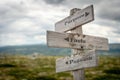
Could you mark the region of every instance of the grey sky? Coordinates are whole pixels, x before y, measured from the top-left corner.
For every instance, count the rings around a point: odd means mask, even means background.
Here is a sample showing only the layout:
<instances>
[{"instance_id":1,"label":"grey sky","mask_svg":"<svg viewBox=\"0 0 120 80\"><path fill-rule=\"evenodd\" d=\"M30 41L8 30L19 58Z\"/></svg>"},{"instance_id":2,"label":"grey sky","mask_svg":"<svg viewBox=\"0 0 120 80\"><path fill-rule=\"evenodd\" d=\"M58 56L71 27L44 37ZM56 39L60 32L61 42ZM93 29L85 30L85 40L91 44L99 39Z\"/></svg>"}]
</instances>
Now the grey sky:
<instances>
[{"instance_id":1,"label":"grey sky","mask_svg":"<svg viewBox=\"0 0 120 80\"><path fill-rule=\"evenodd\" d=\"M75 8L84 8L92 4L94 5L94 9L95 19L94 21L85 25L83 25L83 32L86 34L91 35L104 37L108 38L110 43L120 43L120 4L120 0L110 0L112 1L106 0L0 0L0 46L13 45L32 44L37 44L46 43L46 30L54 30L54 24L58 21L68 16L69 14L70 9Z\"/></svg>"}]
</instances>

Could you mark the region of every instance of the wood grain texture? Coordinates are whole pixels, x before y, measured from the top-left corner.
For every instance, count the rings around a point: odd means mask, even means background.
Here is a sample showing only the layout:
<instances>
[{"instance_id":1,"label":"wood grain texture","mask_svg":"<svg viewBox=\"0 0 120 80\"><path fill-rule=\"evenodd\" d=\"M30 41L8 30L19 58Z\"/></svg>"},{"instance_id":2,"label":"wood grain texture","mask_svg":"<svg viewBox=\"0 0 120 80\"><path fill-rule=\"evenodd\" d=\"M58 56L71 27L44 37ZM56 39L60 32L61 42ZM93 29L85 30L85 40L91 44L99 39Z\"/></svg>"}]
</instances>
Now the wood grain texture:
<instances>
[{"instance_id":1,"label":"wood grain texture","mask_svg":"<svg viewBox=\"0 0 120 80\"><path fill-rule=\"evenodd\" d=\"M97 57L95 51L96 50L89 50L85 51L82 55L76 54L78 55L69 56L71 57L67 56L69 57L60 58L56 60L56 72L60 72L67 71L76 70L84 68L94 67L98 65L98 64L97 60L98 62Z\"/></svg>"},{"instance_id":2,"label":"wood grain texture","mask_svg":"<svg viewBox=\"0 0 120 80\"><path fill-rule=\"evenodd\" d=\"M73 73L74 80L85 80L85 76L84 78L85 74L85 73L84 69L80 69L78 70L74 70Z\"/></svg>"},{"instance_id":3,"label":"wood grain texture","mask_svg":"<svg viewBox=\"0 0 120 80\"><path fill-rule=\"evenodd\" d=\"M83 9L78 11L72 15L71 15L60 21L55 24L55 31L60 32L64 32L72 29L84 24L94 20L94 16L93 5L89 6Z\"/></svg>"},{"instance_id":4,"label":"wood grain texture","mask_svg":"<svg viewBox=\"0 0 120 80\"><path fill-rule=\"evenodd\" d=\"M70 33L62 33L50 31L47 31L47 45L51 47L65 48L80 49L89 49L104 50L108 50L109 49L108 44L108 39L100 37L93 36L87 35L74 34Z\"/></svg>"}]
</instances>

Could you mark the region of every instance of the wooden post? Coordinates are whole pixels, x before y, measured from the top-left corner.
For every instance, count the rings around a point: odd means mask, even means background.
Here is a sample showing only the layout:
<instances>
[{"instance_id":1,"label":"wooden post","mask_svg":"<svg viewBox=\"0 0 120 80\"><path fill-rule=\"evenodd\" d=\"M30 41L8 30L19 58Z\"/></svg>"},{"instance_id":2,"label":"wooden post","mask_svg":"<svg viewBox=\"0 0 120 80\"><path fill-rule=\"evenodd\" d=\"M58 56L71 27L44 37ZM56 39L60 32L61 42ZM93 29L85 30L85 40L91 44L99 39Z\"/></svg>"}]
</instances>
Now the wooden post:
<instances>
[{"instance_id":1,"label":"wooden post","mask_svg":"<svg viewBox=\"0 0 120 80\"><path fill-rule=\"evenodd\" d=\"M78 69L80 70L76 70L72 71L74 80L84 80L84 74L85 76L84 71L84 69ZM76 28L72 30L71 29L71 33L74 33L83 34L82 30L82 26L80 26ZM84 50L83 49L77 50L79 49L72 49L72 53L73 55L78 54L79 54L79 55L84 53ZM70 15L75 15L73 14L81 9L75 8L70 11Z\"/></svg>"},{"instance_id":2,"label":"wooden post","mask_svg":"<svg viewBox=\"0 0 120 80\"><path fill-rule=\"evenodd\" d=\"M84 74L84 69L75 70L75 71L73 71L73 77L74 77L74 80L84 80L85 77L83 76L86 75ZM79 50L79 49L72 49L72 53L74 55L74 54L79 54L79 55L84 54L84 50L82 49ZM70 32L76 32L80 34L82 34L82 26L81 26L75 30ZM80 31L78 32L78 31Z\"/></svg>"},{"instance_id":3,"label":"wooden post","mask_svg":"<svg viewBox=\"0 0 120 80\"><path fill-rule=\"evenodd\" d=\"M84 69L79 69L81 70L77 70L73 71L73 74L74 80L84 80Z\"/></svg>"}]
</instances>

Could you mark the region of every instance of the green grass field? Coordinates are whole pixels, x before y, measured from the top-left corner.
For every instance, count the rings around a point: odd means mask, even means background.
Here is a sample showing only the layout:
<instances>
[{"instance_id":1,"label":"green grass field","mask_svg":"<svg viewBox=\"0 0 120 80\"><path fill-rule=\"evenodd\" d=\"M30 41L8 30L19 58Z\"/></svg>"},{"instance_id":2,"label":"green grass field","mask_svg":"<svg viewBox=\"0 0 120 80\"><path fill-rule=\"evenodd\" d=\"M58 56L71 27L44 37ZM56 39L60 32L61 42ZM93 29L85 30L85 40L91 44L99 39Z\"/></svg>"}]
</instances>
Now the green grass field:
<instances>
[{"instance_id":1,"label":"green grass field","mask_svg":"<svg viewBox=\"0 0 120 80\"><path fill-rule=\"evenodd\" d=\"M51 56L39 56L35 59L32 59L27 56L22 56L18 55L20 56L7 56L3 58L0 59L0 80L73 80L73 77L71 72L67 72L57 73L55 71L55 62L56 58L60 58L59 57ZM120 57L103 56L100 56L99 59L99 64L98 66L93 68L85 69L85 80L120 80Z\"/></svg>"}]
</instances>

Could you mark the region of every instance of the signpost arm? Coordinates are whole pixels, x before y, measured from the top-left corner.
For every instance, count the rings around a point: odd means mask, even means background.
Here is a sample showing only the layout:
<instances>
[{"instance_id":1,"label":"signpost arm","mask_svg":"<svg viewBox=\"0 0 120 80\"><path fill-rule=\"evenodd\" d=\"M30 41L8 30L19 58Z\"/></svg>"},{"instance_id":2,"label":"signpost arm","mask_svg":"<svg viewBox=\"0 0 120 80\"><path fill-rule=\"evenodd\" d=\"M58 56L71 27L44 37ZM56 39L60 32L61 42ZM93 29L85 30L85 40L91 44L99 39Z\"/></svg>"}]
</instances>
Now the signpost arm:
<instances>
[{"instance_id":1,"label":"signpost arm","mask_svg":"<svg viewBox=\"0 0 120 80\"><path fill-rule=\"evenodd\" d=\"M76 70L72 71L74 79L75 80L84 80L84 69L78 69L80 70ZM82 26L80 26L76 28L72 30L71 29L71 33L77 33L82 35L83 34L82 30ZM81 50L76 49L72 49L72 53L73 55L78 54L82 54L83 52L82 48ZM72 15L79 10L81 9L75 8L70 11L70 15Z\"/></svg>"}]
</instances>

